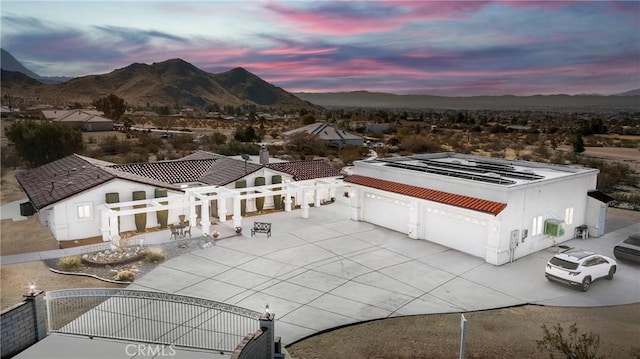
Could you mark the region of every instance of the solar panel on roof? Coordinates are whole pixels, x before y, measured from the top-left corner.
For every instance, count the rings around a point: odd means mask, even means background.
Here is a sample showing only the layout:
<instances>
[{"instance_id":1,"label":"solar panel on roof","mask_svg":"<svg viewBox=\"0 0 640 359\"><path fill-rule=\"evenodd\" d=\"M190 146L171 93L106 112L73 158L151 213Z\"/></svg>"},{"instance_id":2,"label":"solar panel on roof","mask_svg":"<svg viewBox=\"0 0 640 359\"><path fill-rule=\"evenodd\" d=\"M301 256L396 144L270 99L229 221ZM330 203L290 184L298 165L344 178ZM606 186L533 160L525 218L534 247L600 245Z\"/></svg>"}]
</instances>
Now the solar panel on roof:
<instances>
[{"instance_id":1,"label":"solar panel on roof","mask_svg":"<svg viewBox=\"0 0 640 359\"><path fill-rule=\"evenodd\" d=\"M459 171L452 169L439 168L406 163L387 162L383 160L387 166L406 169L410 170L436 174L465 179L503 185L514 184L517 182L502 178L498 178L480 174L477 174Z\"/></svg>"},{"instance_id":2,"label":"solar panel on roof","mask_svg":"<svg viewBox=\"0 0 640 359\"><path fill-rule=\"evenodd\" d=\"M467 165L459 163L446 162L424 159L419 159L418 161L427 165L440 168L444 168L475 173L480 173L492 176L498 175L504 177L525 180L535 180L542 179L545 177L532 173L528 173L516 170L513 166L507 165L485 163L481 163L481 165Z\"/></svg>"}]
</instances>

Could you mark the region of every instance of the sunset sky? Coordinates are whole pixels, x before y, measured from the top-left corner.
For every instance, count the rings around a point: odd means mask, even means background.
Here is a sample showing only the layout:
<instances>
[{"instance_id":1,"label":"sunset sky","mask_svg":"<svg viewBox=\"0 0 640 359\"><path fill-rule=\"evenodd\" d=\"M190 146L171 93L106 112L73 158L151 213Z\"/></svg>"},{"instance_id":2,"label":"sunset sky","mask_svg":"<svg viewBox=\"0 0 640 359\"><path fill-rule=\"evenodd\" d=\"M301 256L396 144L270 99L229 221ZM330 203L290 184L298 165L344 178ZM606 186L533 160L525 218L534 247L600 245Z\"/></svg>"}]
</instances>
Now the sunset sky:
<instances>
[{"instance_id":1,"label":"sunset sky","mask_svg":"<svg viewBox=\"0 0 640 359\"><path fill-rule=\"evenodd\" d=\"M1 1L1 46L32 71L44 76L79 76L104 73L136 63L150 64L173 58L181 58L208 72L219 73L239 66L290 92L330 92L363 90L401 94L428 94L449 96L619 93L640 87L640 2L608 1L516 1L504 2L482 1L367 1L363 2L305 1L76 1Z\"/></svg>"}]
</instances>

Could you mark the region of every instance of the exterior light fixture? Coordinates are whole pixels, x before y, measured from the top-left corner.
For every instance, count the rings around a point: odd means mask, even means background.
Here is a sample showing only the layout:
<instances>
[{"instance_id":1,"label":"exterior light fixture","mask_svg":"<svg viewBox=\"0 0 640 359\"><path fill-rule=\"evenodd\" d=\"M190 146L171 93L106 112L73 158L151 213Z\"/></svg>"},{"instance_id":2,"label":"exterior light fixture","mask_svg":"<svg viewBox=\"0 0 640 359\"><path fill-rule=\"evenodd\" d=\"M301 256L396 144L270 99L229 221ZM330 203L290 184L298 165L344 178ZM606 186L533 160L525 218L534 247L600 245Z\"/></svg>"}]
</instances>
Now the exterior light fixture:
<instances>
[{"instance_id":1,"label":"exterior light fixture","mask_svg":"<svg viewBox=\"0 0 640 359\"><path fill-rule=\"evenodd\" d=\"M270 310L268 302L265 306L265 314L268 316L270 314Z\"/></svg>"},{"instance_id":2,"label":"exterior light fixture","mask_svg":"<svg viewBox=\"0 0 640 359\"><path fill-rule=\"evenodd\" d=\"M33 281L29 283L29 290L28 294L31 295L33 295L34 294L36 290L36 286L35 281L34 283Z\"/></svg>"}]
</instances>

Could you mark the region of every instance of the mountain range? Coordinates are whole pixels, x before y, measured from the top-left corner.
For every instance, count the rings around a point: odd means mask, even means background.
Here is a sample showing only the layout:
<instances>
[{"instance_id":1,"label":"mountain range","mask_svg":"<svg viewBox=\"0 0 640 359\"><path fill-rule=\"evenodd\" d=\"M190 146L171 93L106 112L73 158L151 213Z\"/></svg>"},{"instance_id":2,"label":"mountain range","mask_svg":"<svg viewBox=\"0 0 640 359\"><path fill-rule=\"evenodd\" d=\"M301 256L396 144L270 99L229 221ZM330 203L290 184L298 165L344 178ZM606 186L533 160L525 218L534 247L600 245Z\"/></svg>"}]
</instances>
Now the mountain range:
<instances>
[{"instance_id":1,"label":"mountain range","mask_svg":"<svg viewBox=\"0 0 640 359\"><path fill-rule=\"evenodd\" d=\"M268 82L240 67L218 74L208 73L181 59L172 59L150 65L135 63L107 74L85 76L76 78L52 77L42 77L25 67L8 52L3 49L1 53L1 88L3 96L8 94L17 100L43 102L54 105L87 104L113 93L132 106L147 108L151 106L204 107L212 104L237 106L246 105L284 109L357 108L402 109L441 109L536 110L624 111L633 112L640 111L640 88L611 96L593 95L480 96L462 97L451 97L424 95L400 95L364 91L325 93L290 93Z\"/></svg>"},{"instance_id":2,"label":"mountain range","mask_svg":"<svg viewBox=\"0 0 640 359\"><path fill-rule=\"evenodd\" d=\"M326 93L294 93L300 98L326 108L371 108L405 110L430 109L451 110L529 110L552 111L579 111L616 112L640 112L640 88L620 94L607 96L597 95L551 95L517 96L510 95L492 96L449 97L426 95L398 95L385 93L362 91Z\"/></svg>"},{"instance_id":3,"label":"mountain range","mask_svg":"<svg viewBox=\"0 0 640 359\"><path fill-rule=\"evenodd\" d=\"M24 67L7 52L3 51L1 78L2 95L9 94L15 99L33 99L55 105L80 103L87 104L112 93L121 98L131 106L145 107L154 106L203 107L214 104L225 106L255 105L259 107L268 107L288 109L308 108L319 108L239 67L223 73L215 74L208 73L181 59L172 59L150 65L135 63L107 74L84 76L70 79L60 83L43 83L38 75ZM9 55L9 61L5 62L5 53Z\"/></svg>"}]
</instances>

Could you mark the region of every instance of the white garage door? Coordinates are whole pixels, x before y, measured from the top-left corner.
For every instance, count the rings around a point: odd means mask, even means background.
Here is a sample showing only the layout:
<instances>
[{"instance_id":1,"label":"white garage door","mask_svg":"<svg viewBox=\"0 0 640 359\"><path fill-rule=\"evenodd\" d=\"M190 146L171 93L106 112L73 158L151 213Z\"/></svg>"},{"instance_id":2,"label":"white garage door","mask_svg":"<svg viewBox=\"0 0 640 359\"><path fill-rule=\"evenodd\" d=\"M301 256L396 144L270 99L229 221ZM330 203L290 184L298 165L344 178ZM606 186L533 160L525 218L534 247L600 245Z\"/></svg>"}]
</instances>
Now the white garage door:
<instances>
[{"instance_id":1,"label":"white garage door","mask_svg":"<svg viewBox=\"0 0 640 359\"><path fill-rule=\"evenodd\" d=\"M409 202L398 200L393 198L370 193L364 193L364 204L363 213L364 221L394 230L403 233L408 233L409 209Z\"/></svg>"},{"instance_id":2,"label":"white garage door","mask_svg":"<svg viewBox=\"0 0 640 359\"><path fill-rule=\"evenodd\" d=\"M474 256L485 258L487 240L488 236L487 225L486 221L476 220L460 215L456 215L450 212L444 211L438 213L426 212L424 220L425 226L425 239Z\"/></svg>"}]
</instances>

